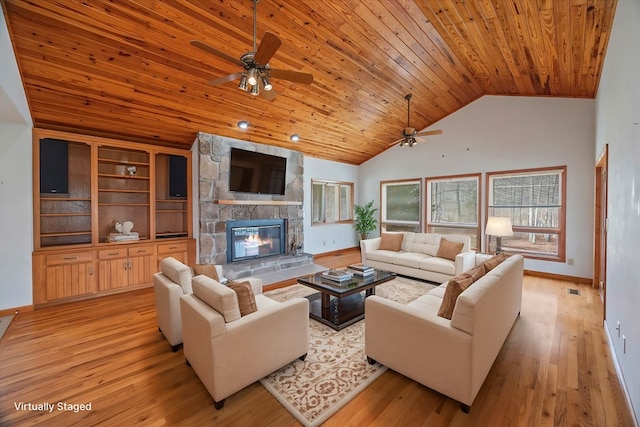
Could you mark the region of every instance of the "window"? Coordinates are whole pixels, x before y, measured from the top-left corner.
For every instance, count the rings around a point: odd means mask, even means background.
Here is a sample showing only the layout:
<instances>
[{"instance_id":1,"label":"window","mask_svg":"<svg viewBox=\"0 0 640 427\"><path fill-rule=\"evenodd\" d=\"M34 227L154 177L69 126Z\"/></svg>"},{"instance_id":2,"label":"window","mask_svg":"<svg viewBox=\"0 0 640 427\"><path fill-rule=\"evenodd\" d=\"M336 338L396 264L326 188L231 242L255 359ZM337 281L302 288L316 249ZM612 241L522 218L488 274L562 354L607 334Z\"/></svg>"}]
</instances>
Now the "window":
<instances>
[{"instance_id":1,"label":"window","mask_svg":"<svg viewBox=\"0 0 640 427\"><path fill-rule=\"evenodd\" d=\"M510 217L514 234L510 237L502 237L502 248L505 252L521 254L528 257L560 261L564 262L565 255L566 177L566 166L561 167L534 169L530 170L487 173L488 199L488 216ZM491 253L495 247L495 238L492 238L487 248Z\"/></svg>"},{"instance_id":2,"label":"window","mask_svg":"<svg viewBox=\"0 0 640 427\"><path fill-rule=\"evenodd\" d=\"M420 211L421 179L410 179L412 180L388 181L381 181L381 231L404 231L421 232Z\"/></svg>"},{"instance_id":3,"label":"window","mask_svg":"<svg viewBox=\"0 0 640 427\"><path fill-rule=\"evenodd\" d=\"M353 183L312 179L312 225L328 223L349 222L353 221Z\"/></svg>"},{"instance_id":4,"label":"window","mask_svg":"<svg viewBox=\"0 0 640 427\"><path fill-rule=\"evenodd\" d=\"M427 225L427 232L442 234L464 234L470 237L472 249L478 249L480 240L479 211L480 189L480 174L426 178L426 200L428 204L426 221Z\"/></svg>"}]
</instances>

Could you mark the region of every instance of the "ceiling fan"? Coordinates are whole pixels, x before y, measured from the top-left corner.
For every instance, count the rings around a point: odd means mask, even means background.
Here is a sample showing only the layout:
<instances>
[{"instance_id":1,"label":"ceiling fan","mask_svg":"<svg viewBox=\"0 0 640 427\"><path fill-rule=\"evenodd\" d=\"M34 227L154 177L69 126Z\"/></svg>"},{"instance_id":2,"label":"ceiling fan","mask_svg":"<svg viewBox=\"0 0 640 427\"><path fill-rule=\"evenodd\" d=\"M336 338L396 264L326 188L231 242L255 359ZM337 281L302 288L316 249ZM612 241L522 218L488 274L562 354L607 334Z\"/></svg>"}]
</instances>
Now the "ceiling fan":
<instances>
[{"instance_id":1,"label":"ceiling fan","mask_svg":"<svg viewBox=\"0 0 640 427\"><path fill-rule=\"evenodd\" d=\"M415 128L410 127L409 123L410 115L410 102L413 94L408 94L404 97L407 101L408 106L407 111L407 126L402 132L402 138L391 143L388 145L393 145L399 143L400 147L408 146L409 147L413 147L419 141L415 138L425 136L443 134L443 130L437 130L417 132Z\"/></svg>"},{"instance_id":2,"label":"ceiling fan","mask_svg":"<svg viewBox=\"0 0 640 427\"><path fill-rule=\"evenodd\" d=\"M296 71L275 69L271 68L268 63L283 42L275 35L266 31L259 46L256 41L257 17L257 4L260 0L253 0L254 4L253 29L253 51L245 53L238 60L206 44L196 40L191 41L191 45L206 51L243 68L245 70L209 81L210 85L217 86L240 78L238 88L256 96L260 94L260 88L264 89L262 93L264 98L270 100L275 97L270 78L282 79L298 83L309 84L313 83L313 75Z\"/></svg>"}]
</instances>

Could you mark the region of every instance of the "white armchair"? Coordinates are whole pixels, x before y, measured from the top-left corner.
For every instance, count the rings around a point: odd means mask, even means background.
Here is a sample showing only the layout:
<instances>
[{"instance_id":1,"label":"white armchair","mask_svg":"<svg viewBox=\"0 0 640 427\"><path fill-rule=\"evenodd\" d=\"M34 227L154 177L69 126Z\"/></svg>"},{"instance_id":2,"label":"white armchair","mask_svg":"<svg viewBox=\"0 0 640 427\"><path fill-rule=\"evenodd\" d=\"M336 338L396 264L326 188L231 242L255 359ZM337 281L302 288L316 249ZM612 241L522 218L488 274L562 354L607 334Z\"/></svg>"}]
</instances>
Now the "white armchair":
<instances>
[{"instance_id":1,"label":"white armchair","mask_svg":"<svg viewBox=\"0 0 640 427\"><path fill-rule=\"evenodd\" d=\"M184 340L183 346L186 359L213 398L216 409L221 409L227 397L298 358L305 359L308 348L309 301L304 298L296 298L280 303L262 295L262 289L252 285L257 311L241 316L236 292L206 276L200 275L192 279L193 294L182 296L180 300Z\"/></svg>"},{"instance_id":2,"label":"white armchair","mask_svg":"<svg viewBox=\"0 0 640 427\"><path fill-rule=\"evenodd\" d=\"M179 348L183 340L182 335L182 327L180 313L180 305L179 301L181 296L192 292L192 273L189 267L172 257L166 257L160 261L160 272L154 274L153 279L156 310L159 329L163 334L170 344L172 352L176 352Z\"/></svg>"}]
</instances>

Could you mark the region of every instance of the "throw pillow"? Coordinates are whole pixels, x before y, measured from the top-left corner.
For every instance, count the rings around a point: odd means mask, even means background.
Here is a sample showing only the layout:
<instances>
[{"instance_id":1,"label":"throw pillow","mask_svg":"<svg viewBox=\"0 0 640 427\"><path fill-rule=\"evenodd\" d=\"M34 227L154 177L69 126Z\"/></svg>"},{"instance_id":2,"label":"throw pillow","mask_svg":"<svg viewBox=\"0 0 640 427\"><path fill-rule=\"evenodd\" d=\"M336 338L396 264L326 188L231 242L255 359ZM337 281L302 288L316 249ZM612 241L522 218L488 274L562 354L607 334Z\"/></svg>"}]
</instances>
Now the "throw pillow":
<instances>
[{"instance_id":1,"label":"throw pillow","mask_svg":"<svg viewBox=\"0 0 640 427\"><path fill-rule=\"evenodd\" d=\"M400 251L402 244L403 239L405 234L399 233L381 233L381 240L379 248L381 250Z\"/></svg>"},{"instance_id":2,"label":"throw pillow","mask_svg":"<svg viewBox=\"0 0 640 427\"><path fill-rule=\"evenodd\" d=\"M194 276L200 275L204 275L209 277L219 282L220 282L215 265L211 264L197 264L193 266Z\"/></svg>"},{"instance_id":3,"label":"throw pillow","mask_svg":"<svg viewBox=\"0 0 640 427\"><path fill-rule=\"evenodd\" d=\"M463 274L470 276L472 278L472 282L476 281L486 274L486 269L484 264L481 264L477 266L470 270Z\"/></svg>"},{"instance_id":4,"label":"throw pillow","mask_svg":"<svg viewBox=\"0 0 640 427\"><path fill-rule=\"evenodd\" d=\"M504 253L500 253L500 254L494 256L488 260L484 262L484 265L487 273L496 267L505 260L506 260L508 256Z\"/></svg>"},{"instance_id":5,"label":"throw pillow","mask_svg":"<svg viewBox=\"0 0 640 427\"><path fill-rule=\"evenodd\" d=\"M463 275L455 277L449 280L440 308L438 312L438 316L451 320L457 299L459 295L473 283L473 278L464 273Z\"/></svg>"},{"instance_id":6,"label":"throw pillow","mask_svg":"<svg viewBox=\"0 0 640 427\"><path fill-rule=\"evenodd\" d=\"M457 254L461 253L463 246L464 248L464 243L453 242L443 238L440 241L440 243L436 257L447 259L454 261Z\"/></svg>"},{"instance_id":7,"label":"throw pillow","mask_svg":"<svg viewBox=\"0 0 640 427\"><path fill-rule=\"evenodd\" d=\"M241 316L245 316L246 315L257 311L257 307L255 297L251 285L248 281L240 282L233 281L229 281L227 286L235 291L238 299L238 303Z\"/></svg>"}]
</instances>

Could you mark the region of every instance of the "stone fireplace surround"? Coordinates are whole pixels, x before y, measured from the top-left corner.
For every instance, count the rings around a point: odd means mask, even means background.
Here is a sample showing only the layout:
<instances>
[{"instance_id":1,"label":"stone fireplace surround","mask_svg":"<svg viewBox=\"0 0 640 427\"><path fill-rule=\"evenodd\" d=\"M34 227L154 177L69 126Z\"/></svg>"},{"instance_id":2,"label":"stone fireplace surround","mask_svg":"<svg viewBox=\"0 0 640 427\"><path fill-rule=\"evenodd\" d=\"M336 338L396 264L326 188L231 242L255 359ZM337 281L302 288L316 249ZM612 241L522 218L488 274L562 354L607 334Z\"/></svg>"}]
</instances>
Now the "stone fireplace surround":
<instances>
[{"instance_id":1,"label":"stone fireplace surround","mask_svg":"<svg viewBox=\"0 0 640 427\"><path fill-rule=\"evenodd\" d=\"M313 263L312 255L302 253L296 247L302 248L304 243L303 222L303 155L299 152L283 148L264 145L200 132L197 136L198 152L198 167L196 171L198 179L199 203L198 211L199 221L199 264L224 264L223 270L226 277L234 279L282 270ZM285 196L239 193L229 191L228 180L231 147L279 156L287 158ZM242 261L227 264L227 249L226 220L239 220L275 219L284 218L287 226L285 254Z\"/></svg>"}]
</instances>

